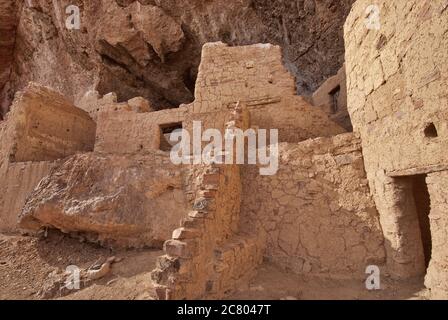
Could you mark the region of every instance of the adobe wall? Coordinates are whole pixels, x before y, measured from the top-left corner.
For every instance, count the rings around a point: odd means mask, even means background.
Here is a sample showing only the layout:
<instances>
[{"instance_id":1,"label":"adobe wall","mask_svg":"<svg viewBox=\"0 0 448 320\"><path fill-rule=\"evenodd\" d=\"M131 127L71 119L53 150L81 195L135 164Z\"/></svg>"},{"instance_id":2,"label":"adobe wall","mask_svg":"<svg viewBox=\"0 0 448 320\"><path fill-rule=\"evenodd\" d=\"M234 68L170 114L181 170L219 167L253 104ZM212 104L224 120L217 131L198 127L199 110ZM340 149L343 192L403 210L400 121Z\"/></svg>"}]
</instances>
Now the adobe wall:
<instances>
[{"instance_id":1,"label":"adobe wall","mask_svg":"<svg viewBox=\"0 0 448 320\"><path fill-rule=\"evenodd\" d=\"M153 112L140 113L129 111L106 111L97 113L97 126L95 148L95 152L106 153L123 153L121 154L140 152L146 152L152 150L159 150L161 143L161 132L160 127L174 123L180 123L184 122L187 112L187 108L182 106L176 109L170 109Z\"/></svg>"},{"instance_id":2,"label":"adobe wall","mask_svg":"<svg viewBox=\"0 0 448 320\"><path fill-rule=\"evenodd\" d=\"M181 227L173 231L172 239L167 241L164 246L165 255L159 258L156 268L152 271L152 276L159 299L181 299L222 298L242 283L249 281L255 274L256 267L261 263L264 246L263 238L258 235L239 228L241 196L241 178L239 165L201 165L191 165L187 179L187 193L191 202L192 209L181 222ZM242 129L247 121L246 114L238 104L231 113L229 124Z\"/></svg>"},{"instance_id":3,"label":"adobe wall","mask_svg":"<svg viewBox=\"0 0 448 320\"><path fill-rule=\"evenodd\" d=\"M48 162L25 162L8 164L4 168L0 169L0 178L1 182L0 187L0 232L12 232L17 230L18 216L22 209L25 203L27 198L43 177L47 175L56 163L47 161Z\"/></svg>"},{"instance_id":4,"label":"adobe wall","mask_svg":"<svg viewBox=\"0 0 448 320\"><path fill-rule=\"evenodd\" d=\"M357 0L345 24L346 64L348 95L348 108L354 128L361 136L367 174L378 210L386 242L387 264L391 275L404 278L423 275L425 271L421 250L423 244L419 240L419 224L413 216L413 205L409 193L409 188L401 177L446 170L448 163L448 153L444 152L448 146L448 110L442 106L448 105L446 86L448 78L447 52L448 42L448 13L446 1L439 0L433 1L390 1L382 0L375 2L380 11L379 30L368 29L365 23L367 7L373 3L367 0ZM430 230L434 238L440 237L436 228ZM437 256L435 247L432 254Z\"/></svg>"},{"instance_id":5,"label":"adobe wall","mask_svg":"<svg viewBox=\"0 0 448 320\"><path fill-rule=\"evenodd\" d=\"M10 111L7 115L5 121L0 122L0 178L2 182L0 186L0 231L17 231L17 219L27 198L43 177L47 175L54 165L56 160L78 152L92 150L95 133L95 124L85 112L75 107L59 94L45 87L31 84L23 91L18 93Z\"/></svg>"},{"instance_id":6,"label":"adobe wall","mask_svg":"<svg viewBox=\"0 0 448 320\"><path fill-rule=\"evenodd\" d=\"M87 113L75 107L60 94L47 88L31 84L26 88L17 94L10 111L7 116L6 141L1 144L10 162L38 161L55 160L78 152L89 151L93 150L96 126Z\"/></svg>"},{"instance_id":7,"label":"adobe wall","mask_svg":"<svg viewBox=\"0 0 448 320\"><path fill-rule=\"evenodd\" d=\"M231 47L219 42L217 43L210 43L203 46L202 57L195 89L195 100L190 106L189 123L193 120L200 120L205 123L204 127L215 128L222 131L225 127L227 110L238 103L246 106L250 114L250 125L255 129L267 129L274 128L279 130L279 141L297 142L308 138L322 136L329 136L345 132L345 130L333 121L329 120L327 115L321 110L314 108L303 99L295 94L296 90L294 77L283 67L281 47L268 44L259 44L247 46Z\"/></svg>"},{"instance_id":8,"label":"adobe wall","mask_svg":"<svg viewBox=\"0 0 448 320\"><path fill-rule=\"evenodd\" d=\"M335 277L343 276L361 278L365 277L365 269L369 264L382 265L385 259L384 241L378 215L368 185L364 170L360 138L353 134L349 133L329 138L312 139L299 143L283 143L279 145L279 171L274 176L260 176L256 166L245 166L242 175L243 186L241 224L254 227L257 233L266 237L266 247L265 257L283 268L300 274L307 273L319 274Z\"/></svg>"},{"instance_id":9,"label":"adobe wall","mask_svg":"<svg viewBox=\"0 0 448 320\"><path fill-rule=\"evenodd\" d=\"M448 164L448 153L439 151L448 148L448 126L447 122L448 110L442 107L447 105L446 82L448 78L448 52L447 19L448 13L445 2L441 0L431 1L379 1L381 30L368 30L364 23L364 11L371 3L366 0L359 0L355 4L345 24L346 60L348 87L348 105L354 127L362 136L367 168L370 174L380 169L389 174L410 169L420 169L423 173L428 167ZM438 132L438 137L425 136L425 128L430 122L434 124Z\"/></svg>"},{"instance_id":10,"label":"adobe wall","mask_svg":"<svg viewBox=\"0 0 448 320\"><path fill-rule=\"evenodd\" d=\"M352 126L349 114L347 108L347 89L346 80L345 63L340 69L337 74L327 79L313 94L312 99L312 103L326 112L330 118L347 130L352 131Z\"/></svg>"},{"instance_id":11,"label":"adobe wall","mask_svg":"<svg viewBox=\"0 0 448 320\"><path fill-rule=\"evenodd\" d=\"M436 299L448 299L448 248L448 236L446 232L448 229L448 197L446 192L448 184L448 171L429 174L427 178L428 189L430 194L431 210L429 215L432 238L432 252L431 259L425 280L425 285L431 289L432 297Z\"/></svg>"}]
</instances>

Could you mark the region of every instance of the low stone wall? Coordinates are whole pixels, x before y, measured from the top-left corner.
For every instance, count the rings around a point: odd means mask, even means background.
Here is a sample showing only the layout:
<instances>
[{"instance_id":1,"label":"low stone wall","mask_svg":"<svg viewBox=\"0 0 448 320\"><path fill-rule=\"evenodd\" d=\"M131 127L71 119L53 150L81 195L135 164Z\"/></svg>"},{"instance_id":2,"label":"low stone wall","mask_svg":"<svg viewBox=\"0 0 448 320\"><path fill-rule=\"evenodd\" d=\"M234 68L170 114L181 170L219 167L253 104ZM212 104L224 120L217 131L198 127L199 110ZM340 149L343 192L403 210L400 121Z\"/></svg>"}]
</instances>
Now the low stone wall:
<instances>
[{"instance_id":1,"label":"low stone wall","mask_svg":"<svg viewBox=\"0 0 448 320\"><path fill-rule=\"evenodd\" d=\"M88 90L84 95L77 104L77 107L87 112L92 119L97 123L97 115L104 112L125 111L131 111L139 113L151 112L154 111L147 100L141 97L136 97L125 102L118 103L117 95L112 92L102 96L95 90Z\"/></svg>"},{"instance_id":2,"label":"low stone wall","mask_svg":"<svg viewBox=\"0 0 448 320\"><path fill-rule=\"evenodd\" d=\"M189 196L193 210L188 213L181 223L181 227L173 231L172 239L165 242L164 248L166 255L160 257L156 268L152 273L152 278L155 283L159 299L184 299L221 298L236 288L240 283L248 280L255 275L255 269L261 263L264 246L263 238L256 234L240 228L241 181L239 165L202 164L191 166L187 181L189 188L186 192ZM228 126L235 128L244 128L247 124L246 113L241 106L236 105L233 112L230 112Z\"/></svg>"},{"instance_id":3,"label":"low stone wall","mask_svg":"<svg viewBox=\"0 0 448 320\"><path fill-rule=\"evenodd\" d=\"M352 134L344 134L331 138L321 138L309 140L296 144L283 143L279 145L279 170L275 176L260 176L256 166L245 166L242 174L243 184L242 215L241 220L242 226L253 226L255 232L266 239L266 247L265 257L286 269L298 273L324 274L331 277L344 276L365 278L365 269L369 264L382 265L385 259L383 237L375 205L370 195L368 183L365 175L359 137Z\"/></svg>"},{"instance_id":4,"label":"low stone wall","mask_svg":"<svg viewBox=\"0 0 448 320\"><path fill-rule=\"evenodd\" d=\"M246 102L247 107L250 113L250 119L251 127L263 129L278 129L278 134L279 142L299 142L310 138L323 137L327 137L347 132L346 130L335 122L329 119L327 115L321 110L313 107L300 96L293 96L289 97L275 98L257 100Z\"/></svg>"}]
</instances>

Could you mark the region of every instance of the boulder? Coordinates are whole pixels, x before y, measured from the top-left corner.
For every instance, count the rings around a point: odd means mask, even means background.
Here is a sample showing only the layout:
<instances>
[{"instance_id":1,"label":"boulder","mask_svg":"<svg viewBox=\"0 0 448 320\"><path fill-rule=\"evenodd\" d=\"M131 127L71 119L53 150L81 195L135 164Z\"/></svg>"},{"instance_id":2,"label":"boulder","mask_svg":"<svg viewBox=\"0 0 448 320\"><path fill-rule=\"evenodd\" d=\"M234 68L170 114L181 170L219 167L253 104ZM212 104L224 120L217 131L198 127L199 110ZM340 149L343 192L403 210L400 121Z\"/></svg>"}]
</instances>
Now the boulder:
<instances>
[{"instance_id":1,"label":"boulder","mask_svg":"<svg viewBox=\"0 0 448 320\"><path fill-rule=\"evenodd\" d=\"M71 157L54 169L42 180L28 199L19 218L20 229L37 230L44 228L54 228L106 246L121 247L161 247L164 241L170 238L173 231L187 212L187 202L184 196L182 172L180 168L171 164L169 156L156 152L152 154L129 156L86 154L79 154Z\"/></svg>"}]
</instances>

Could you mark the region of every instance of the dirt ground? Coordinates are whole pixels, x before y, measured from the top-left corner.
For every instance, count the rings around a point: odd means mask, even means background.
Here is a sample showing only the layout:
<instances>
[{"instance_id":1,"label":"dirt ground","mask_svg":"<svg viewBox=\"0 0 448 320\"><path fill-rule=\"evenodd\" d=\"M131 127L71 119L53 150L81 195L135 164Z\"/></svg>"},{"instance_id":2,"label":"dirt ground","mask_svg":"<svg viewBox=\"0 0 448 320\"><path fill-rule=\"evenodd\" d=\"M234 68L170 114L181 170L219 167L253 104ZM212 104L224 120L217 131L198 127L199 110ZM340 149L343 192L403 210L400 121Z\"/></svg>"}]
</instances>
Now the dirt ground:
<instances>
[{"instance_id":1,"label":"dirt ground","mask_svg":"<svg viewBox=\"0 0 448 320\"><path fill-rule=\"evenodd\" d=\"M229 299L272 300L394 300L417 299L426 299L428 293L423 284L423 279L414 279L405 281L397 282L381 276L381 290L366 290L364 280L348 279L332 279L315 276L308 276L292 274L285 271L270 263L264 263L258 270L257 276L252 280L248 286L240 288L240 290L229 297Z\"/></svg>"},{"instance_id":2,"label":"dirt ground","mask_svg":"<svg viewBox=\"0 0 448 320\"><path fill-rule=\"evenodd\" d=\"M79 241L57 232L49 232L46 238L42 238L0 234L0 299L153 299L154 294L150 279L150 272L154 267L156 259L163 252L149 249L115 251ZM421 278L399 283L388 279L382 279L380 291L366 291L364 282L359 280L333 279L290 274L269 263L264 263L251 283L231 295L228 299L251 299L255 300L272 299L295 300L320 299L425 299L427 294ZM59 290L60 283L54 284L52 274L57 273L62 274L67 266L74 265L86 269L93 265L102 263L112 256L123 259L113 264L110 272L103 278L95 280L79 290L65 291Z\"/></svg>"},{"instance_id":3,"label":"dirt ground","mask_svg":"<svg viewBox=\"0 0 448 320\"><path fill-rule=\"evenodd\" d=\"M82 243L77 240L56 232L50 232L46 238L27 237L21 236L0 235L0 299L116 299L153 299L153 290L150 279L150 272L154 268L157 257L163 253L159 250L125 250L115 251L87 243ZM63 273L67 266L74 265L86 269L93 265L103 263L108 258L114 256L123 260L113 264L110 272L102 278L94 281L80 290L62 293L57 289L52 291L47 289L52 286L52 273Z\"/></svg>"}]
</instances>

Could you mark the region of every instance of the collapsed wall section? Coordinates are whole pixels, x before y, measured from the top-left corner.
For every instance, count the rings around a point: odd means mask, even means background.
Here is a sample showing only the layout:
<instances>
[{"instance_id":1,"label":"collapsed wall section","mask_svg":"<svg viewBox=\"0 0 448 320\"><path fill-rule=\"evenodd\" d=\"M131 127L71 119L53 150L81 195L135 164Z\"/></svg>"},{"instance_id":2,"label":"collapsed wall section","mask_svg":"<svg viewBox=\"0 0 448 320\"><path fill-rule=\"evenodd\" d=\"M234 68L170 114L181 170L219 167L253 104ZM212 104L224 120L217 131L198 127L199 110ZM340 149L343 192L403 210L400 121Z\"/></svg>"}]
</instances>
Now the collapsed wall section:
<instances>
[{"instance_id":1,"label":"collapsed wall section","mask_svg":"<svg viewBox=\"0 0 448 320\"><path fill-rule=\"evenodd\" d=\"M191 172L192 186L193 208L183 220L180 228L173 231L173 238L165 243L164 248L166 255L160 257L152 276L159 299L185 299L222 298L228 293L235 289L237 285L253 276L256 268L261 262L263 247L262 241L255 235L238 232L238 227L240 204L240 183L239 169L237 165L195 166Z\"/></svg>"},{"instance_id":2,"label":"collapsed wall section","mask_svg":"<svg viewBox=\"0 0 448 320\"><path fill-rule=\"evenodd\" d=\"M203 45L202 57L195 89L195 100L191 105L191 120L203 119L208 124L203 127L211 127L220 130L224 129L226 112L238 103L245 105L250 115L250 127L256 129L279 129L279 141L290 142L296 142L319 136L330 136L345 132L343 128L329 119L327 115L321 110L314 108L301 97L295 95L296 88L294 78L287 70L282 63L282 52L280 47L269 44L260 44L248 46L230 47L220 42Z\"/></svg>"},{"instance_id":3,"label":"collapsed wall section","mask_svg":"<svg viewBox=\"0 0 448 320\"><path fill-rule=\"evenodd\" d=\"M159 299L183 299L222 298L230 292L236 289L238 285L254 276L256 267L261 263L264 246L263 239L256 234L250 233L239 229L241 196L241 185L240 166L236 164L202 164L191 166L188 181L189 188L188 192L193 210L181 221L181 227L173 231L172 239L164 243L165 255L159 258L156 268L152 271L152 276ZM243 119L248 115L238 104L231 113L228 125L243 129L248 120Z\"/></svg>"},{"instance_id":4,"label":"collapsed wall section","mask_svg":"<svg viewBox=\"0 0 448 320\"><path fill-rule=\"evenodd\" d=\"M337 74L329 78L313 93L312 100L313 104L326 112L332 120L339 124L347 130L352 131L353 130L349 114L347 108L347 89L346 80L345 63L338 72Z\"/></svg>"}]
</instances>

